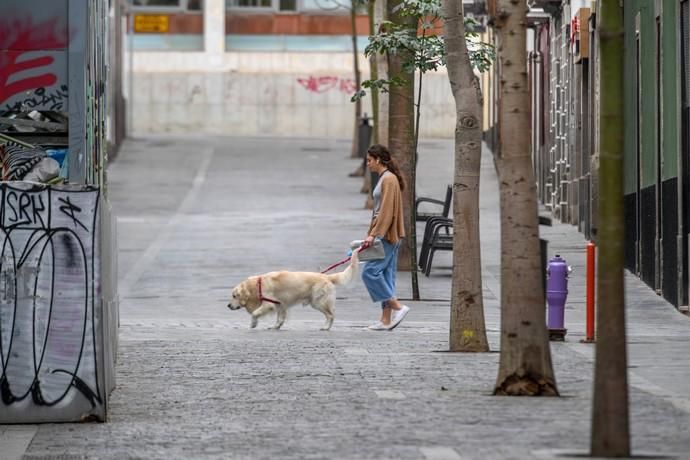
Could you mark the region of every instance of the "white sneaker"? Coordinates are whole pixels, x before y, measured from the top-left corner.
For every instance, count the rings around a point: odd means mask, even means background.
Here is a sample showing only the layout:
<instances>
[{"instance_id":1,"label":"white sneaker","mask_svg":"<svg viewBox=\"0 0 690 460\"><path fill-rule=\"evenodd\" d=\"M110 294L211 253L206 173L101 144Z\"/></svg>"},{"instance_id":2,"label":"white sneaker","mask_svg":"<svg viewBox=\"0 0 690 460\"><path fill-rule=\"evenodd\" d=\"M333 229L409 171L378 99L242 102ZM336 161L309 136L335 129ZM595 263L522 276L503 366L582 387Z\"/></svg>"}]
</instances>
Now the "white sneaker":
<instances>
[{"instance_id":1,"label":"white sneaker","mask_svg":"<svg viewBox=\"0 0 690 460\"><path fill-rule=\"evenodd\" d=\"M399 325L408 313L409 313L410 309L407 305L403 305L400 310L394 310L392 319L391 323L388 327L388 330L392 330Z\"/></svg>"},{"instance_id":2,"label":"white sneaker","mask_svg":"<svg viewBox=\"0 0 690 460\"><path fill-rule=\"evenodd\" d=\"M378 322L367 327L368 330L379 331L389 330L390 325L385 325L379 321L380 322Z\"/></svg>"}]
</instances>

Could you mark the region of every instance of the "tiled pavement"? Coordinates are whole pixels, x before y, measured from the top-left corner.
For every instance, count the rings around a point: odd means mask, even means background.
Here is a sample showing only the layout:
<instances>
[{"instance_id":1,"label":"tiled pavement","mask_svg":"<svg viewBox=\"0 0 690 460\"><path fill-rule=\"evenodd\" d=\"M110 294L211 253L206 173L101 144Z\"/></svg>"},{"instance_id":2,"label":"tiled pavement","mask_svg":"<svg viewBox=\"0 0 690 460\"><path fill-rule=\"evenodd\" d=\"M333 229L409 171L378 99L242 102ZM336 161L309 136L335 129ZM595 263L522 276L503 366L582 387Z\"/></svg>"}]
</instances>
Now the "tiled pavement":
<instances>
[{"instance_id":1,"label":"tiled pavement","mask_svg":"<svg viewBox=\"0 0 690 460\"><path fill-rule=\"evenodd\" d=\"M447 353L450 286L450 253L439 253L430 278L420 275L421 301L408 303L414 310L394 333L363 330L378 314L360 281L338 291L336 320L330 333L319 331L323 316L309 308L294 307L282 331L265 330L273 318L260 322L258 330L249 330L249 315L225 309L231 286L248 275L276 269L319 270L344 257L348 241L363 237L368 220L359 180L346 177L358 161L348 158L349 142L339 140L159 137L127 141L109 172L111 201L118 216L121 311L118 386L111 396L109 423L0 426L1 459L112 459L312 459L509 459L558 458L587 451L590 433L593 346L578 342L584 335L584 239L573 226L557 224L542 228L552 255L559 252L573 268L566 312L567 341L551 345L561 398L511 398L490 396L498 367L500 275L497 183L489 153L485 154L482 172L481 223L485 313L492 352L480 354ZM690 318L683 316L631 275L627 280L632 445L634 453L671 454L690 459ZM452 179L452 141L430 140L420 143L418 195L441 196ZM409 273L400 273L398 282L401 297L410 298Z\"/></svg>"}]
</instances>

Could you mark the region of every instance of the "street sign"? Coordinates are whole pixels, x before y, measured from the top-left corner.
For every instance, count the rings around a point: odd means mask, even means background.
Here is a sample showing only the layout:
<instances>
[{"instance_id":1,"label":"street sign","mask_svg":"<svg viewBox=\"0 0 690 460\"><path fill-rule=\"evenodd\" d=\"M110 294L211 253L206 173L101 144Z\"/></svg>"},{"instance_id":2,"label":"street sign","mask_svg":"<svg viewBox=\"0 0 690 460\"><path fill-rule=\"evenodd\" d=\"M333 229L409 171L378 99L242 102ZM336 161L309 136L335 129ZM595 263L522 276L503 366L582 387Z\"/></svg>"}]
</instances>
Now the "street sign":
<instances>
[{"instance_id":1,"label":"street sign","mask_svg":"<svg viewBox=\"0 0 690 460\"><path fill-rule=\"evenodd\" d=\"M169 29L169 15L160 15L138 14L135 16L134 31L138 33L167 33Z\"/></svg>"}]
</instances>

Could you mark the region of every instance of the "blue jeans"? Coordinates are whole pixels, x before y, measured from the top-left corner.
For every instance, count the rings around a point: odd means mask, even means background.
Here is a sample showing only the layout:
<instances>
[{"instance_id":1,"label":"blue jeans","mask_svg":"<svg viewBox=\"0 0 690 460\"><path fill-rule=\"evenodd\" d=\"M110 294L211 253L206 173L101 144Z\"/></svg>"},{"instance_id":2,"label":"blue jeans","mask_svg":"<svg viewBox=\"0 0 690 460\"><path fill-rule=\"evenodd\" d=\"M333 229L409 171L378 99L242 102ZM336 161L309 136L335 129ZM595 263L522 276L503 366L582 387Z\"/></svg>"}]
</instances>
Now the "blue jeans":
<instances>
[{"instance_id":1,"label":"blue jeans","mask_svg":"<svg viewBox=\"0 0 690 460\"><path fill-rule=\"evenodd\" d=\"M395 296L398 251L400 246L400 241L394 244L382 239L385 255L383 259L377 260L373 260L365 262L361 275L372 301L381 303L382 308L385 308L386 302Z\"/></svg>"}]
</instances>

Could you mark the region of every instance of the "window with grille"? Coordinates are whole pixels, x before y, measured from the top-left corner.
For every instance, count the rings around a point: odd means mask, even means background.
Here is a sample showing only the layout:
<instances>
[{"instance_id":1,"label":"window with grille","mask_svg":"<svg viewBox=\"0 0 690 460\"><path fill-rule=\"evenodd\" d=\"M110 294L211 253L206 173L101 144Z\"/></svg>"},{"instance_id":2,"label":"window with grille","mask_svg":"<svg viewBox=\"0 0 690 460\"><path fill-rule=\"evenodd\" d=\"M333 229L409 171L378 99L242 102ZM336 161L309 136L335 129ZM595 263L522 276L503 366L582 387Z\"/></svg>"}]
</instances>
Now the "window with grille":
<instances>
[{"instance_id":1,"label":"window with grille","mask_svg":"<svg viewBox=\"0 0 690 460\"><path fill-rule=\"evenodd\" d=\"M203 2L203 0L129 0L129 2L134 8L138 8L150 10L178 10L201 11Z\"/></svg>"},{"instance_id":2,"label":"window with grille","mask_svg":"<svg viewBox=\"0 0 690 460\"><path fill-rule=\"evenodd\" d=\"M297 0L279 0L279 7L280 11L296 11L297 9Z\"/></svg>"},{"instance_id":3,"label":"window with grille","mask_svg":"<svg viewBox=\"0 0 690 460\"><path fill-rule=\"evenodd\" d=\"M273 0L226 0L226 8L273 8Z\"/></svg>"}]
</instances>

